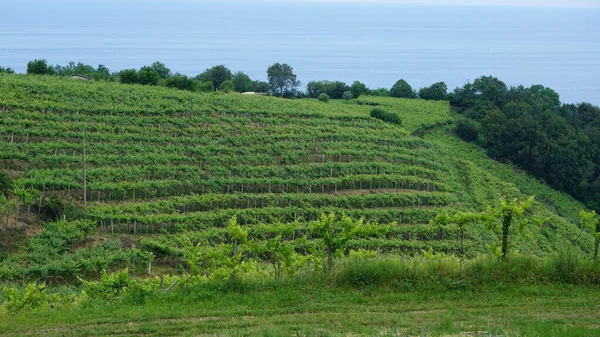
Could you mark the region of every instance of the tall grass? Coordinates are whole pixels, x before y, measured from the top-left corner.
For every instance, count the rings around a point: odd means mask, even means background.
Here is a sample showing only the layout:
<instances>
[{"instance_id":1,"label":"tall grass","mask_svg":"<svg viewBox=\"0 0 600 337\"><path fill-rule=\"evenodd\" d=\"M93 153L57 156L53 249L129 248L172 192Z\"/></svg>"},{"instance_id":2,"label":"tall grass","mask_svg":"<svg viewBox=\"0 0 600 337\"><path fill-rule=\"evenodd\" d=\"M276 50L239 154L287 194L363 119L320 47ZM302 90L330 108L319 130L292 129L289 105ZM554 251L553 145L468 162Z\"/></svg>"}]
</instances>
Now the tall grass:
<instances>
[{"instance_id":1,"label":"tall grass","mask_svg":"<svg viewBox=\"0 0 600 337\"><path fill-rule=\"evenodd\" d=\"M409 258L391 257L369 260L348 260L341 263L332 278L337 285L360 288L369 287L385 287L413 289L417 288L444 287L448 289L460 288L465 289L484 285L505 284L533 284L564 283L582 285L600 285L600 261L593 261L585 258L571 250L562 252L554 257L542 258L530 255L512 255L504 261L494 257L486 256L468 260L461 260L454 256L438 256L434 258L418 257Z\"/></svg>"}]
</instances>

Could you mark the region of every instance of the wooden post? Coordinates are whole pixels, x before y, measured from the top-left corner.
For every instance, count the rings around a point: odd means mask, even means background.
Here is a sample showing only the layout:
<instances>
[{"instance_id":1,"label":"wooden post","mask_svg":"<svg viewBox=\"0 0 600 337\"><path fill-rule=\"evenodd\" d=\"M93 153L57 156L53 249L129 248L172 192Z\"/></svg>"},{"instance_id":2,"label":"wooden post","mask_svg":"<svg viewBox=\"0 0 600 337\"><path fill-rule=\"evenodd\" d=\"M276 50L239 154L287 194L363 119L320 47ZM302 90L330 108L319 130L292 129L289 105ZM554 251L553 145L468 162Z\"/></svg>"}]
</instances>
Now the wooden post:
<instances>
[{"instance_id":1,"label":"wooden post","mask_svg":"<svg viewBox=\"0 0 600 337\"><path fill-rule=\"evenodd\" d=\"M82 161L83 167L83 197L84 205L87 205L87 192L86 165L86 149L85 132L85 128L83 131L83 163Z\"/></svg>"}]
</instances>

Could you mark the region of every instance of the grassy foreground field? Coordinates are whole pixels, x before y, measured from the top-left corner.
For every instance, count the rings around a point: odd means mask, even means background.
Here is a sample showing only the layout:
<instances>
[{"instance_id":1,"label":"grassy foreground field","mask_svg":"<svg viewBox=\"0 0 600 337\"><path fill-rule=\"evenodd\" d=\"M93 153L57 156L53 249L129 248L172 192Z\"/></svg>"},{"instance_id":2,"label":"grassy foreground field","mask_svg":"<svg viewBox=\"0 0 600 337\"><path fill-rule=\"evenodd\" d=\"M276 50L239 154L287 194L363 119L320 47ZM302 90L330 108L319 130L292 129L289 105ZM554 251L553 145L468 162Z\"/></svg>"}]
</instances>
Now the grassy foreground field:
<instances>
[{"instance_id":1,"label":"grassy foreground field","mask_svg":"<svg viewBox=\"0 0 600 337\"><path fill-rule=\"evenodd\" d=\"M406 292L388 289L371 289L361 290L324 286L313 280L311 282L259 284L200 286L152 297L140 306L130 299L111 304L92 302L82 308L53 311L39 311L0 319L0 335L13 336L25 335L46 336L315 336L452 336L591 337L600 335L600 289L596 287L557 285L501 285L487 286L474 290L451 290L430 289Z\"/></svg>"}]
</instances>

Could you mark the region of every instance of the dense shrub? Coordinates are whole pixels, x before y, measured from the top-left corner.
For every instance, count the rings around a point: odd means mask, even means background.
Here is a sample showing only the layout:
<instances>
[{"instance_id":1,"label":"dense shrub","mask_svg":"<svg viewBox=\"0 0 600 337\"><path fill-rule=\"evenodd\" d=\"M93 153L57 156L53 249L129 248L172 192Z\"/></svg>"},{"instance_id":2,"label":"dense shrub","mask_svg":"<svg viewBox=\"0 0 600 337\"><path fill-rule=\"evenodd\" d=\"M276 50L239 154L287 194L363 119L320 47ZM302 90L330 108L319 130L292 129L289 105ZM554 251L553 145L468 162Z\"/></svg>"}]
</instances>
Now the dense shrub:
<instances>
[{"instance_id":1,"label":"dense shrub","mask_svg":"<svg viewBox=\"0 0 600 337\"><path fill-rule=\"evenodd\" d=\"M379 108L376 108L371 111L371 117L393 124L399 125L403 125L401 119L397 114L391 113Z\"/></svg>"},{"instance_id":2,"label":"dense shrub","mask_svg":"<svg viewBox=\"0 0 600 337\"><path fill-rule=\"evenodd\" d=\"M479 133L476 125L472 121L466 120L460 120L457 124L455 131L458 136L465 141L470 142L477 140Z\"/></svg>"},{"instance_id":3,"label":"dense shrub","mask_svg":"<svg viewBox=\"0 0 600 337\"><path fill-rule=\"evenodd\" d=\"M322 102L327 103L330 99L329 95L328 95L324 93L323 93L318 96L318 100Z\"/></svg>"},{"instance_id":4,"label":"dense shrub","mask_svg":"<svg viewBox=\"0 0 600 337\"><path fill-rule=\"evenodd\" d=\"M345 91L343 94L342 98L347 101L351 100L353 97L353 95L351 91Z\"/></svg>"},{"instance_id":5,"label":"dense shrub","mask_svg":"<svg viewBox=\"0 0 600 337\"><path fill-rule=\"evenodd\" d=\"M54 72L51 66L48 65L47 60L43 59L36 59L28 62L27 67L27 74L40 75L52 75Z\"/></svg>"},{"instance_id":6,"label":"dense shrub","mask_svg":"<svg viewBox=\"0 0 600 337\"><path fill-rule=\"evenodd\" d=\"M160 80L160 76L158 72L154 69L150 67L146 66L143 66L138 72L138 80L140 84L145 85L157 85Z\"/></svg>"},{"instance_id":7,"label":"dense shrub","mask_svg":"<svg viewBox=\"0 0 600 337\"><path fill-rule=\"evenodd\" d=\"M178 74L176 74L166 79L165 84L166 87L174 88L182 90L194 91L195 86L194 82L195 81L190 78L184 75Z\"/></svg>"},{"instance_id":8,"label":"dense shrub","mask_svg":"<svg viewBox=\"0 0 600 337\"><path fill-rule=\"evenodd\" d=\"M127 84L134 84L139 83L139 77L138 73L136 69L124 69L126 70L121 70L118 75L120 83Z\"/></svg>"},{"instance_id":9,"label":"dense shrub","mask_svg":"<svg viewBox=\"0 0 600 337\"><path fill-rule=\"evenodd\" d=\"M415 90L404 80L400 78L393 86L390 91L390 97L407 98L417 98L417 94Z\"/></svg>"}]
</instances>

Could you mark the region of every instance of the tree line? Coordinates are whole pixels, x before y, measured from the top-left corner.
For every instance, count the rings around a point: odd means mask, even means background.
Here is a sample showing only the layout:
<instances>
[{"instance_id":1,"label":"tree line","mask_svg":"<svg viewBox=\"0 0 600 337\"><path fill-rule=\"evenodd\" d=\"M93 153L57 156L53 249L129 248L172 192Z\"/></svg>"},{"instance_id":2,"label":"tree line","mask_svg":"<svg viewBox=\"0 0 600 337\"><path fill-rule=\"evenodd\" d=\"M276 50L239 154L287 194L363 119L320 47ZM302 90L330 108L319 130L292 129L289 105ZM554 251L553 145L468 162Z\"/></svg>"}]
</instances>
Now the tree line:
<instances>
[{"instance_id":1,"label":"tree line","mask_svg":"<svg viewBox=\"0 0 600 337\"><path fill-rule=\"evenodd\" d=\"M396 97L401 98L419 98L429 100L444 100L448 99L447 85L443 82L438 82L418 90L413 89L404 79L398 80L390 89L384 88L370 89L364 83L356 81L349 85L341 81L309 81L305 92L300 90L301 83L298 79L291 66L287 64L276 63L267 68L267 82L252 79L245 73L241 71L233 72L224 65L216 65L193 77L173 72L163 63L158 61L137 69L126 69L116 72L112 72L105 66L101 64L96 67L79 62L70 62L66 65L49 65L46 59L36 59L28 62L26 74L68 76L76 74L87 76L96 80L113 81L125 84L158 85L184 90L200 92L222 91L227 92L255 92L268 93L274 96L290 98L318 98L325 103L332 99L344 99L349 100L363 95ZM11 67L0 67L0 73L16 73Z\"/></svg>"},{"instance_id":2,"label":"tree line","mask_svg":"<svg viewBox=\"0 0 600 337\"><path fill-rule=\"evenodd\" d=\"M451 105L466 118L457 124L456 133L462 138L468 141L473 141L484 147L492 158L510 161L557 189L567 192L593 209L600 210L600 108L589 103L569 104L561 104L558 93L550 88L540 85L508 87L503 81L491 76L483 76L454 90L450 98Z\"/></svg>"}]
</instances>

